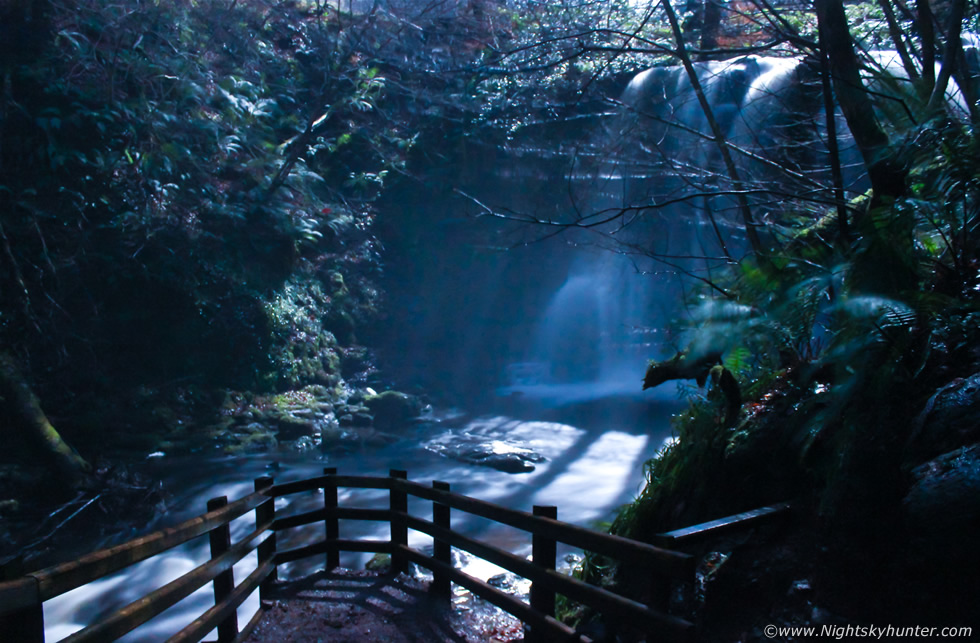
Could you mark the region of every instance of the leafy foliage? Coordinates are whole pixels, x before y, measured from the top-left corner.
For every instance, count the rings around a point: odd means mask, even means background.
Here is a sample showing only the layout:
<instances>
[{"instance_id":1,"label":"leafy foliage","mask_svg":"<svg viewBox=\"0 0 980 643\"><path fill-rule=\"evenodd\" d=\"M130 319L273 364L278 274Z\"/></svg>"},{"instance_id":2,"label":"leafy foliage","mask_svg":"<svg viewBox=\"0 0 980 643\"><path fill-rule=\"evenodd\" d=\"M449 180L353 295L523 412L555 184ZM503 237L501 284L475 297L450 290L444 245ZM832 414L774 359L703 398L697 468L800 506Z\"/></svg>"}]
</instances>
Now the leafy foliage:
<instances>
[{"instance_id":1,"label":"leafy foliage","mask_svg":"<svg viewBox=\"0 0 980 643\"><path fill-rule=\"evenodd\" d=\"M721 269L704 258L701 284L689 297L686 319L679 320L679 348L692 352L723 351L723 365L738 378L745 404L739 421L730 427L719 421L718 405L710 391L689 395L689 409L674 419L675 440L646 466L647 484L635 502L622 509L611 531L649 541L656 533L793 497L807 515L841 537L829 544L869 553L879 546L882 531L902 538L902 498L908 491L908 470L926 460L911 447L916 419L934 392L955 378L973 375L980 367L978 320L978 193L976 80L960 66L958 73L947 56L974 56L973 50L960 48L955 8L944 6L937 22L956 38L951 43L935 41L893 3L848 4L850 33L844 35L858 46L876 120L887 143L863 159L867 168L881 161L892 171L889 189L840 202L836 213L789 195L780 200L764 230L769 235L765 253L730 261ZM769 23L769 33L814 56L821 55L813 15L758 5L746 12ZM582 571L586 577L630 585L630 572L595 560ZM949 85L936 83L945 67ZM704 191L711 194L710 174Z\"/></svg>"},{"instance_id":2,"label":"leafy foliage","mask_svg":"<svg viewBox=\"0 0 980 643\"><path fill-rule=\"evenodd\" d=\"M33 55L4 50L0 134L0 238L4 268L0 282L0 335L45 387L46 404L77 411L109 396L124 406L150 388L179 394L180 386L263 388L296 380L281 358L304 331L299 317L323 315L345 343L356 340L350 328L377 315L378 291L372 282L380 265L371 205L393 172L402 172L417 139L422 117L401 118L412 98L398 81L405 77L390 61L404 60L414 41L389 46L391 30L406 27L395 13L350 14L322 3L230 2L53 2L30 16L11 11L5 30L29 37ZM323 336L323 365L338 370L334 343ZM304 378L334 382L338 374L313 370ZM332 279L340 273L344 294L338 297ZM304 303L307 289L322 300ZM293 310L281 320L269 311ZM320 282L303 289L290 284Z\"/></svg>"}]
</instances>

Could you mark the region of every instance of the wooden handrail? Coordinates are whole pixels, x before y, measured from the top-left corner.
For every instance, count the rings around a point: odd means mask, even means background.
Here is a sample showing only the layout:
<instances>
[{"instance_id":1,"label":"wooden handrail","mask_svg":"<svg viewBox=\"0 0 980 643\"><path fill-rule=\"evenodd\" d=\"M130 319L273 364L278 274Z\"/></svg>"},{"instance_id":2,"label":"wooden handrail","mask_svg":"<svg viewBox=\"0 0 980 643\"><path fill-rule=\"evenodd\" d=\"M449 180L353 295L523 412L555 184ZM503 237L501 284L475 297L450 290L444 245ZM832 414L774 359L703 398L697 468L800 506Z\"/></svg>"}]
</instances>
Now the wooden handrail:
<instances>
[{"instance_id":1,"label":"wooden handrail","mask_svg":"<svg viewBox=\"0 0 980 643\"><path fill-rule=\"evenodd\" d=\"M319 509L278 518L271 528L278 531L323 521L329 518L387 522L391 520L391 512L387 509L376 509L345 507L339 507L331 509Z\"/></svg>"},{"instance_id":2,"label":"wooden handrail","mask_svg":"<svg viewBox=\"0 0 980 643\"><path fill-rule=\"evenodd\" d=\"M306 491L314 491L322 488L327 483L332 481L337 487L389 490L391 486L390 478L378 476L359 476L327 474L316 477L274 485L267 492L273 497L278 497Z\"/></svg>"},{"instance_id":3,"label":"wooden handrail","mask_svg":"<svg viewBox=\"0 0 980 643\"><path fill-rule=\"evenodd\" d=\"M219 626L219 640L243 640L258 621L258 613L239 633L234 611L259 587L264 600L277 577L277 565L313 556L326 555L327 569L337 566L339 551L391 553L396 572L412 561L434 571L433 592L448 599L450 582L455 582L519 618L531 627L532 640L590 640L552 618L554 594L558 593L591 606L633 626L676 641L688 640L694 625L627 598L555 571L555 543L562 542L642 567L665 578L693 578L694 560L690 555L560 522L551 508L535 507L536 516L451 492L447 483L435 482L431 488L408 480L405 472L393 470L389 477L337 475L335 469L325 469L322 476L279 484L267 477L255 480L255 492L228 505L222 497L208 504L213 510L173 527L0 584L0 620L18 619L8 631L29 632L24 641L43 641L40 606L42 602L206 534L211 533L212 560L68 637L71 642L112 640L143 624L209 582L215 581L215 605L174 636L173 641L195 641ZM453 509L530 532L535 543L532 562L451 530L450 513ZM449 548L458 547L531 580L533 599L529 605L451 566ZM337 507L338 487L388 490L390 498L388 509ZM392 525L389 541L340 539L337 525L339 520L382 521ZM277 517L274 504L276 497L323 490L324 498L321 508ZM276 532L322 522L324 539L290 550L277 550ZM230 542L228 523L254 509L256 516L255 530L234 544ZM231 571L237 562L257 548L259 553L258 567L237 586ZM434 556L428 556L407 546L408 528L433 536ZM432 522L409 514L408 496L433 501Z\"/></svg>"},{"instance_id":4,"label":"wooden handrail","mask_svg":"<svg viewBox=\"0 0 980 643\"><path fill-rule=\"evenodd\" d=\"M647 630L654 627L658 633L664 633L676 640L685 640L690 636L693 624L650 608L646 605L556 571L543 569L523 558L452 531L441 528L428 521L409 516L408 523L410 528L447 541L453 546L464 550L492 563L576 601L589 605L600 611L605 611L641 630Z\"/></svg>"},{"instance_id":5,"label":"wooden handrail","mask_svg":"<svg viewBox=\"0 0 980 643\"><path fill-rule=\"evenodd\" d=\"M519 599L442 562L434 559L406 546L401 546L402 553L412 562L439 572L448 577L454 582L470 591L475 595L491 603L527 623L533 628L543 629L546 634L551 634L551 640L558 642L571 641L583 643L591 643L591 639L577 633L573 629L551 617L544 616Z\"/></svg>"},{"instance_id":6,"label":"wooden handrail","mask_svg":"<svg viewBox=\"0 0 980 643\"><path fill-rule=\"evenodd\" d=\"M221 573L231 569L234 565L255 548L253 541L271 526L267 524L260 526L238 543L227 550L224 554L205 563L160 588L101 619L96 623L85 628L64 639L64 643L80 643L84 641L110 641L118 638L157 615L213 580Z\"/></svg>"},{"instance_id":7,"label":"wooden handrail","mask_svg":"<svg viewBox=\"0 0 980 643\"><path fill-rule=\"evenodd\" d=\"M627 563L648 566L655 571L674 578L689 577L693 574L696 561L688 554L665 549L637 541L610 534L602 533L582 527L521 511L507 508L463 495L427 487L418 483L396 479L391 481L393 487L402 488L413 496L442 503L459 510L536 534L545 535L563 543L617 559Z\"/></svg>"},{"instance_id":8,"label":"wooden handrail","mask_svg":"<svg viewBox=\"0 0 980 643\"><path fill-rule=\"evenodd\" d=\"M261 564L239 585L234 590L224 602L211 608L174 636L168 639L168 643L187 642L199 641L218 625L225 618L240 606L274 570L274 565L272 561L266 561ZM254 619L243 629L239 638L244 640L251 628L257 624L258 619Z\"/></svg>"},{"instance_id":9,"label":"wooden handrail","mask_svg":"<svg viewBox=\"0 0 980 643\"><path fill-rule=\"evenodd\" d=\"M331 544L335 544L339 551L370 553L391 553L392 546L390 540L360 540L338 539L334 541L321 540L312 544L288 550L276 552L275 561L277 565L303 559L316 555L325 554Z\"/></svg>"},{"instance_id":10,"label":"wooden handrail","mask_svg":"<svg viewBox=\"0 0 980 643\"><path fill-rule=\"evenodd\" d=\"M44 601L103 577L207 533L219 525L224 524L254 509L260 504L273 501L261 494L253 493L222 508L188 520L176 526L160 530L120 545L98 551L75 560L28 574L37 580L40 600Z\"/></svg>"},{"instance_id":11,"label":"wooden handrail","mask_svg":"<svg viewBox=\"0 0 980 643\"><path fill-rule=\"evenodd\" d=\"M0 606L3 606L4 611L13 611L32 607L41 601L37 580L31 576L0 583Z\"/></svg>"},{"instance_id":12,"label":"wooden handrail","mask_svg":"<svg viewBox=\"0 0 980 643\"><path fill-rule=\"evenodd\" d=\"M634 564L651 565L659 572L675 577L688 577L693 571L695 562L690 555L543 517L444 490L431 488L416 482L392 477L324 475L313 478L273 486L270 492L274 497L318 489L331 482L338 487L398 490L418 498L438 502L459 510L536 534L544 535L567 544ZM276 529L308 524L302 521L315 522L326 518L322 509L286 517ZM373 510L378 512L374 518L335 514L339 518L374 520L388 520L391 516L384 516L381 510Z\"/></svg>"}]
</instances>

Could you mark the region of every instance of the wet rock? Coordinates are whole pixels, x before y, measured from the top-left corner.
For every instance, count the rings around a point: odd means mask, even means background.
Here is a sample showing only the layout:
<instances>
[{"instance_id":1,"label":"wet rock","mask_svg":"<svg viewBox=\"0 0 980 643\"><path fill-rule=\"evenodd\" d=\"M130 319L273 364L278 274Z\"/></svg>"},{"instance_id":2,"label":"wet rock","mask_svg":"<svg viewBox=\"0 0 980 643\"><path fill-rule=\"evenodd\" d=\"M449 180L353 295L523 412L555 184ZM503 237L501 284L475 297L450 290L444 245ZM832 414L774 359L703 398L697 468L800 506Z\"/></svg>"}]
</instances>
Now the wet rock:
<instances>
[{"instance_id":1,"label":"wet rock","mask_svg":"<svg viewBox=\"0 0 980 643\"><path fill-rule=\"evenodd\" d=\"M525 473L535 470L535 464L545 461L544 457L525 447L500 440L493 440L467 434L449 436L429 443L425 448L441 455L469 464L489 467L508 473Z\"/></svg>"},{"instance_id":2,"label":"wet rock","mask_svg":"<svg viewBox=\"0 0 980 643\"><path fill-rule=\"evenodd\" d=\"M524 473L533 471L535 467L534 462L539 462L544 459L534 454L528 454L508 453L504 454L489 452L483 449L472 449L455 456L460 460L467 463L485 466L508 473Z\"/></svg>"},{"instance_id":3,"label":"wet rock","mask_svg":"<svg viewBox=\"0 0 980 643\"><path fill-rule=\"evenodd\" d=\"M373 363L373 358L369 350L362 346L352 346L341 350L341 373L346 378L355 378L358 376L365 378L371 371L375 370Z\"/></svg>"},{"instance_id":4,"label":"wet rock","mask_svg":"<svg viewBox=\"0 0 980 643\"><path fill-rule=\"evenodd\" d=\"M231 444L225 446L224 451L229 454L234 455L238 455L246 453L255 453L265 451L274 448L278 445L278 440L264 428L260 430L238 433L233 436Z\"/></svg>"},{"instance_id":5,"label":"wet rock","mask_svg":"<svg viewBox=\"0 0 980 643\"><path fill-rule=\"evenodd\" d=\"M302 436L293 443L293 448L299 451L309 451L316 448L317 444L312 436Z\"/></svg>"},{"instance_id":6,"label":"wet rock","mask_svg":"<svg viewBox=\"0 0 980 643\"><path fill-rule=\"evenodd\" d=\"M300 417L290 414L281 414L276 419L276 424L279 430L279 438L286 440L293 439L304 435L308 435L312 433L314 429L314 420Z\"/></svg>"},{"instance_id":7,"label":"wet rock","mask_svg":"<svg viewBox=\"0 0 980 643\"><path fill-rule=\"evenodd\" d=\"M903 508L910 535L922 545L924 551L941 558L952 559L971 554L976 546L976 526L980 524L980 443L966 448L958 449L938 457L912 470L915 481L903 501Z\"/></svg>"},{"instance_id":8,"label":"wet rock","mask_svg":"<svg viewBox=\"0 0 980 643\"><path fill-rule=\"evenodd\" d=\"M531 583L530 581L511 572L505 572L492 576L487 580L487 584L497 588L515 597L525 600L529 597Z\"/></svg>"},{"instance_id":9,"label":"wet rock","mask_svg":"<svg viewBox=\"0 0 980 643\"><path fill-rule=\"evenodd\" d=\"M381 572L388 572L391 568L391 556L388 554L377 553L365 565L365 569L368 571Z\"/></svg>"},{"instance_id":10,"label":"wet rock","mask_svg":"<svg viewBox=\"0 0 980 643\"><path fill-rule=\"evenodd\" d=\"M942 388L935 393L915 422L915 429L906 446L907 460L914 465L962 446L980 442L980 423L975 421L980 414L980 372L967 378L958 378Z\"/></svg>"},{"instance_id":11,"label":"wet rock","mask_svg":"<svg viewBox=\"0 0 980 643\"><path fill-rule=\"evenodd\" d=\"M325 448L342 440L346 432L337 425L331 425L321 428L320 433L321 446Z\"/></svg>"},{"instance_id":12,"label":"wet rock","mask_svg":"<svg viewBox=\"0 0 980 643\"><path fill-rule=\"evenodd\" d=\"M368 427L373 425L374 421L373 416L367 413L355 413L352 418L352 425L356 427Z\"/></svg>"},{"instance_id":13,"label":"wet rock","mask_svg":"<svg viewBox=\"0 0 980 643\"><path fill-rule=\"evenodd\" d=\"M487 584L498 589L505 589L511 586L512 581L509 574L505 573L501 573L491 577L487 580Z\"/></svg>"},{"instance_id":14,"label":"wet rock","mask_svg":"<svg viewBox=\"0 0 980 643\"><path fill-rule=\"evenodd\" d=\"M567 553L562 559L558 566L557 571L567 575L572 575L576 570L581 569L584 559L585 558L581 555L573 553Z\"/></svg>"},{"instance_id":15,"label":"wet rock","mask_svg":"<svg viewBox=\"0 0 980 643\"><path fill-rule=\"evenodd\" d=\"M421 414L423 403L415 396L397 391L385 391L376 395L367 395L362 402L373 416L375 426L382 430L388 430L397 429L412 424L413 420Z\"/></svg>"}]
</instances>

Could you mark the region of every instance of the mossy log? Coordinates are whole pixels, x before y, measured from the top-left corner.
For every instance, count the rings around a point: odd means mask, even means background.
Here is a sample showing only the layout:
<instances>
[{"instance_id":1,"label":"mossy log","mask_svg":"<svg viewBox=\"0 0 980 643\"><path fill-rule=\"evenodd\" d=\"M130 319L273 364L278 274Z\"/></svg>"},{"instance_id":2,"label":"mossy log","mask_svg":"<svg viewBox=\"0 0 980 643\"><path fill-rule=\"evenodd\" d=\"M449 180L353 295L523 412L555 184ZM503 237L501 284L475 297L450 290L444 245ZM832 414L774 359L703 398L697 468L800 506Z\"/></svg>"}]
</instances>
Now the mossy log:
<instances>
[{"instance_id":1,"label":"mossy log","mask_svg":"<svg viewBox=\"0 0 980 643\"><path fill-rule=\"evenodd\" d=\"M87 473L91 471L91 466L61 437L44 412L37 397L18 369L13 359L7 353L0 353L0 402L6 409L12 427L25 432L28 441L40 449L58 474L74 483L81 482Z\"/></svg>"},{"instance_id":2,"label":"mossy log","mask_svg":"<svg viewBox=\"0 0 980 643\"><path fill-rule=\"evenodd\" d=\"M648 364L643 383L643 390L655 387L667 381L682 379L695 379L699 387L705 387L710 371L713 366L721 363L721 352L712 352L704 355L692 356L685 352L680 352L671 359L661 362L651 360Z\"/></svg>"},{"instance_id":3,"label":"mossy log","mask_svg":"<svg viewBox=\"0 0 980 643\"><path fill-rule=\"evenodd\" d=\"M662 362L650 361L644 378L643 389L653 388L669 380L694 379L700 387L704 387L710 377L714 391L720 391L724 400L726 410L724 420L725 426L732 426L737 419L742 405L742 398L740 388L734 375L722 365L721 353L715 351L699 357L694 357L682 351L670 359Z\"/></svg>"}]
</instances>

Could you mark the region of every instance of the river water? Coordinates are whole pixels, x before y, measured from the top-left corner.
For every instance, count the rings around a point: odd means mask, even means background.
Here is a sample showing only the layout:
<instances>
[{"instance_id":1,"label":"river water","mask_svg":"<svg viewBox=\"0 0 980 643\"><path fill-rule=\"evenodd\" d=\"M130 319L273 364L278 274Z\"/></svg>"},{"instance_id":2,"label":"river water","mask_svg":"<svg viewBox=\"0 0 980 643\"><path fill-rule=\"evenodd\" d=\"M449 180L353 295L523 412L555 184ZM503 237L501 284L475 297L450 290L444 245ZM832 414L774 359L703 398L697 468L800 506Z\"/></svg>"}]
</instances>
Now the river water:
<instances>
[{"instance_id":1,"label":"river water","mask_svg":"<svg viewBox=\"0 0 980 643\"><path fill-rule=\"evenodd\" d=\"M160 457L147 460L148 472L161 478L168 489L177 491L172 506L179 507L147 530L157 529L203 513L208 498L225 495L232 501L251 492L254 478L270 474L278 482L320 475L324 466L335 466L342 474L387 475L390 469L407 469L410 479L427 484L434 479L451 483L453 491L528 512L535 505L556 505L560 520L588 526L613 519L617 508L632 500L643 486L643 463L656 454L670 434L669 417L679 406L673 393L640 394L636 385L627 390L581 386L564 389L505 390L496 404L477 415L448 412L438 413L401 435L403 439L389 446L336 455L282 450L245 457ZM207 536L45 603L46 641L58 641L95 619L125 605L189 571L209 558ZM462 439L490 444L494 450L529 449L544 458L532 471L514 474L458 461L439 453L438 445ZM209 584L126 637L125 641L149 643L166 639L213 604L213 589ZM523 555L531 550L528 534L454 511L453 529ZM341 506L387 507L386 491L340 489ZM388 539L387 523L342 521L340 536ZM277 511L284 515L323 503L317 492L277 500ZM292 540L280 536L279 544L289 547L322 538L322 525L311 525L304 529L291 530ZM467 557L465 571L484 580L502 571L491 564ZM315 559L280 567L280 578L314 572L324 561ZM233 540L252 531L255 523L249 514L232 523ZM235 566L235 581L241 581L256 565L254 553ZM258 607L257 594L239 609L239 624L247 622ZM410 513L431 518L431 503L411 499ZM346 553L341 560L343 566L362 567L370 555ZM410 530L410 545L419 548L431 547L431 538Z\"/></svg>"}]
</instances>

